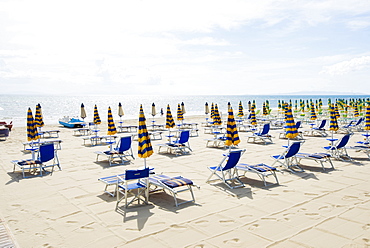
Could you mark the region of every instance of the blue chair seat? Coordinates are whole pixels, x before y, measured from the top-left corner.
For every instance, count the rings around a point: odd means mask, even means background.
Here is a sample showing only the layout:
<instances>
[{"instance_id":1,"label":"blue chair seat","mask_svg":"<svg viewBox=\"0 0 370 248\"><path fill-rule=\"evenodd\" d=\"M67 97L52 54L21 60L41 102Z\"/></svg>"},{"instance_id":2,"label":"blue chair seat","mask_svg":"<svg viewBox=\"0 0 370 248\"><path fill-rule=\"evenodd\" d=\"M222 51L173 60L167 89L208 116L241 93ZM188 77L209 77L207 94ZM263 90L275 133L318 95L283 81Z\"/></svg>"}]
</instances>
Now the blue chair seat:
<instances>
[{"instance_id":1,"label":"blue chair seat","mask_svg":"<svg viewBox=\"0 0 370 248\"><path fill-rule=\"evenodd\" d=\"M245 163L241 163L236 166L236 169L244 172L244 177L248 171L249 172L256 173L263 181L265 187L272 185L274 184L267 184L266 180L266 176L267 177L271 175L274 176L275 180L276 180L276 184L279 184L278 179L276 174L277 173L275 172L279 170L275 167L269 166L263 163L258 164L254 165L244 164Z\"/></svg>"},{"instance_id":2,"label":"blue chair seat","mask_svg":"<svg viewBox=\"0 0 370 248\"><path fill-rule=\"evenodd\" d=\"M150 186L155 188L154 189L150 191L152 192L157 191L159 189L164 191L166 190L172 193L172 195L174 198L175 203L176 207L177 207L182 204L191 202L195 202L195 198L193 192L192 187L196 187L199 188L199 186L195 185L191 179L185 178L181 176L171 177L167 175L160 174L156 174L149 177ZM183 192L185 191L190 191L191 197L192 199L187 201L183 201L179 203L177 197L178 193Z\"/></svg>"}]
</instances>

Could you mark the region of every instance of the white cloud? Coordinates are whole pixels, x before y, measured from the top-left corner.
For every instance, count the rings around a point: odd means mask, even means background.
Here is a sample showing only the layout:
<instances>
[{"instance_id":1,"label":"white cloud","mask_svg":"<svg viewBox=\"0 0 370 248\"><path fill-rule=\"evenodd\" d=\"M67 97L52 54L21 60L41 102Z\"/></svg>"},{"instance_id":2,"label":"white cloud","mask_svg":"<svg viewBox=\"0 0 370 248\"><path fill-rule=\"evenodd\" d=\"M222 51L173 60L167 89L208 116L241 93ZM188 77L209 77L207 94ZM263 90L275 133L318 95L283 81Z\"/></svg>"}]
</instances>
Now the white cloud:
<instances>
[{"instance_id":1,"label":"white cloud","mask_svg":"<svg viewBox=\"0 0 370 248\"><path fill-rule=\"evenodd\" d=\"M328 66L324 66L323 70L319 73L325 74L334 75L341 75L349 73L354 71L358 71L370 67L370 56L361 56L363 57L354 58L350 60L344 61Z\"/></svg>"}]
</instances>

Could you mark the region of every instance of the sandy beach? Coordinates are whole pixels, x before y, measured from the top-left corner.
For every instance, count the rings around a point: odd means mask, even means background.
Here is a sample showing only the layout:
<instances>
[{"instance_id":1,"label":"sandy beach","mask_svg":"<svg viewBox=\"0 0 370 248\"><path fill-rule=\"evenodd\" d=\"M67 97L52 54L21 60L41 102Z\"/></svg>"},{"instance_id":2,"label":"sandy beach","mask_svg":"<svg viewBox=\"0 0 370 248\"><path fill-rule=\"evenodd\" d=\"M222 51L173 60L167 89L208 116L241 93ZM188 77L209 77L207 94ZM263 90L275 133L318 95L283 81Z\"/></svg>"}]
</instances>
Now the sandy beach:
<instances>
[{"instance_id":1,"label":"sandy beach","mask_svg":"<svg viewBox=\"0 0 370 248\"><path fill-rule=\"evenodd\" d=\"M15 126L7 140L0 142L1 193L0 210L0 224L8 230L9 240L13 238L16 246L23 247L225 247L370 247L370 165L368 157L362 152L347 151L354 161L346 162L333 159L334 168L323 172L321 166L313 161L302 160L303 173L291 173L281 168L283 173L277 173L280 184L266 187L255 173L247 173L241 179L246 187L229 190L223 183L212 185L205 182L211 173L206 167L218 165L227 149L206 147L206 139L212 138L212 134L205 134L201 122L205 121L204 116L185 117L185 121L198 123L199 136L190 138L191 154L178 156L158 153L158 145L167 141L165 137L161 140L152 140L154 154L146 160L149 167L155 167L155 173L176 176L181 175L192 180L200 189L194 189L196 204L188 203L175 207L173 197L167 193L155 193L150 195L149 204L128 209L125 215L115 211L116 199L104 193L104 184L98 178L120 174L126 170L143 166L144 160L137 157L137 141L133 142L135 159L128 165L111 166L101 158L97 163L95 151L107 150L107 145L84 146L83 136L75 136L73 130L57 125L45 125L42 130L60 130L59 137L63 142L58 154L62 170L55 168L53 175L23 179L20 171L13 172L12 160L30 158L31 154L23 152L23 144L26 140L26 128ZM273 144L264 145L247 143L248 132L238 132L241 140L239 147L247 150L239 161L250 164L263 163L270 165L275 161L270 156L280 154L288 143L287 139L279 139L278 132L283 129L270 130L273 137ZM325 152L323 147L329 145L330 130L328 137L306 137L300 152ZM363 140L362 132L355 132L348 144L354 146L356 141ZM190 196L187 191L178 195L180 200L189 200ZM107 133L107 124L103 122L99 128L103 134ZM125 120L126 125L138 125L138 120ZM157 124L165 124L165 117L157 117ZM334 134L334 138L340 138L344 134ZM126 136L128 133L118 133L118 136ZM267 182L275 182L270 176ZM308 124L303 124L303 128L309 128Z\"/></svg>"}]
</instances>

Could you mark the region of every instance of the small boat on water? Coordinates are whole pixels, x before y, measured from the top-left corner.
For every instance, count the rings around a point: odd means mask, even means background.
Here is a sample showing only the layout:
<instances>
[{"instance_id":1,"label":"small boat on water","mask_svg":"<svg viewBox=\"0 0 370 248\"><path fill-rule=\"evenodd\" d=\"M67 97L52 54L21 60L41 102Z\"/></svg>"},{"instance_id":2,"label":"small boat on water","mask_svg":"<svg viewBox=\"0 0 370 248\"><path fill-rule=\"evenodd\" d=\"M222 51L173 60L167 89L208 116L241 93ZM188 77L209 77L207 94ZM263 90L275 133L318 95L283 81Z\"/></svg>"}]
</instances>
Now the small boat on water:
<instances>
[{"instance_id":1,"label":"small boat on water","mask_svg":"<svg viewBox=\"0 0 370 248\"><path fill-rule=\"evenodd\" d=\"M0 124L0 128L3 126L7 127L9 130L10 132L12 128L13 126L12 120L10 123L5 122L7 121L2 121L1 119Z\"/></svg>"},{"instance_id":2,"label":"small boat on water","mask_svg":"<svg viewBox=\"0 0 370 248\"><path fill-rule=\"evenodd\" d=\"M85 125L84 121L81 120L77 118L71 118L67 116L63 117L65 118L59 119L59 123L65 127L72 128L81 128Z\"/></svg>"}]
</instances>

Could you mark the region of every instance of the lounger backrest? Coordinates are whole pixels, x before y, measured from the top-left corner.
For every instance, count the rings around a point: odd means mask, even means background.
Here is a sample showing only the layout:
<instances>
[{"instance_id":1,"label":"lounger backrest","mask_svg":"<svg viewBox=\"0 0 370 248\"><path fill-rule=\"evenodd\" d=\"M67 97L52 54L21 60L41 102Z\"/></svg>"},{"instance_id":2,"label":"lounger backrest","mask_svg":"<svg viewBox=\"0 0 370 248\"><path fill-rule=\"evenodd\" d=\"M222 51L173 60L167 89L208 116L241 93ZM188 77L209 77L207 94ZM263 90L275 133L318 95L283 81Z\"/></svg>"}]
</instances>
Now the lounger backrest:
<instances>
[{"instance_id":1,"label":"lounger backrest","mask_svg":"<svg viewBox=\"0 0 370 248\"><path fill-rule=\"evenodd\" d=\"M325 127L326 123L326 119L323 119L320 124L318 128L321 129Z\"/></svg>"},{"instance_id":2,"label":"lounger backrest","mask_svg":"<svg viewBox=\"0 0 370 248\"><path fill-rule=\"evenodd\" d=\"M289 158L297 154L299 151L301 144L300 142L295 142L293 143L289 146L286 155L285 153L285 158Z\"/></svg>"},{"instance_id":3,"label":"lounger backrest","mask_svg":"<svg viewBox=\"0 0 370 248\"><path fill-rule=\"evenodd\" d=\"M296 123L296 127L297 129L301 127L301 121L297 121Z\"/></svg>"},{"instance_id":4,"label":"lounger backrest","mask_svg":"<svg viewBox=\"0 0 370 248\"><path fill-rule=\"evenodd\" d=\"M359 118L359 119L355 125L356 126L360 125L362 123L363 119L363 117Z\"/></svg>"},{"instance_id":5,"label":"lounger backrest","mask_svg":"<svg viewBox=\"0 0 370 248\"><path fill-rule=\"evenodd\" d=\"M261 135L263 135L268 134L268 133L270 129L270 125L271 124L267 123L265 125L264 123L263 129L260 134Z\"/></svg>"},{"instance_id":6,"label":"lounger backrest","mask_svg":"<svg viewBox=\"0 0 370 248\"><path fill-rule=\"evenodd\" d=\"M352 125L354 122L352 119L347 126L346 124L345 127L349 127L352 126Z\"/></svg>"},{"instance_id":7,"label":"lounger backrest","mask_svg":"<svg viewBox=\"0 0 370 248\"><path fill-rule=\"evenodd\" d=\"M149 168L144 168L146 169L130 170L126 170L125 175L125 180L131 180L138 179L142 178L149 177Z\"/></svg>"},{"instance_id":8,"label":"lounger backrest","mask_svg":"<svg viewBox=\"0 0 370 248\"><path fill-rule=\"evenodd\" d=\"M349 134L345 134L347 135L344 135L338 143L336 147L338 149L345 147L347 144L351 135Z\"/></svg>"},{"instance_id":9,"label":"lounger backrest","mask_svg":"<svg viewBox=\"0 0 370 248\"><path fill-rule=\"evenodd\" d=\"M45 144L40 146L39 151L39 159L41 162L45 162L49 161L54 158L55 154L54 144L52 143L50 144Z\"/></svg>"},{"instance_id":10,"label":"lounger backrest","mask_svg":"<svg viewBox=\"0 0 370 248\"><path fill-rule=\"evenodd\" d=\"M176 142L180 144L187 143L189 141L190 133L190 131L188 130L184 131L181 132L179 140Z\"/></svg>"},{"instance_id":11,"label":"lounger backrest","mask_svg":"<svg viewBox=\"0 0 370 248\"><path fill-rule=\"evenodd\" d=\"M121 137L120 142L119 151L122 152L129 150L131 147L131 142L132 144L131 137L132 136L127 136L125 137Z\"/></svg>"},{"instance_id":12,"label":"lounger backrest","mask_svg":"<svg viewBox=\"0 0 370 248\"><path fill-rule=\"evenodd\" d=\"M240 151L233 151L228 154L228 159L226 164L222 169L223 171L228 170L236 166L236 165L239 161L242 152Z\"/></svg>"}]
</instances>

